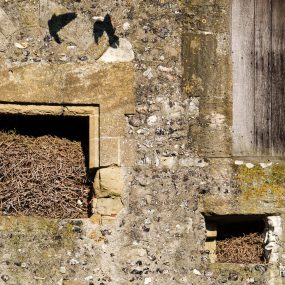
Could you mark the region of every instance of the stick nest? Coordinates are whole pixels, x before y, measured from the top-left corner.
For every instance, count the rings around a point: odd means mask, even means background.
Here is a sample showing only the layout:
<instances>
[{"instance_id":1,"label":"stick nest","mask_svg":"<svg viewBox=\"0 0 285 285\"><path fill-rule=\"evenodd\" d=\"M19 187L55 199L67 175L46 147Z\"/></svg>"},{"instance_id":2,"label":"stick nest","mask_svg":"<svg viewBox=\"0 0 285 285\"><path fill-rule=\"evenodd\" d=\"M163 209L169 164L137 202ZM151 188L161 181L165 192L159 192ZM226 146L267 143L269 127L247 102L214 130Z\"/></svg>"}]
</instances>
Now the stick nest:
<instances>
[{"instance_id":1,"label":"stick nest","mask_svg":"<svg viewBox=\"0 0 285 285\"><path fill-rule=\"evenodd\" d=\"M263 234L259 233L250 233L248 234L244 234L244 236L235 237L227 238L223 240L217 240L216 251L217 258L218 262L225 263L264 263L263 254L263 238L264 240Z\"/></svg>"},{"instance_id":2,"label":"stick nest","mask_svg":"<svg viewBox=\"0 0 285 285\"><path fill-rule=\"evenodd\" d=\"M90 190L90 184L87 180L84 156L80 142L52 136L31 137L17 134L14 132L0 132L0 210L2 215L9 215L20 216L18 215L40 216L54 218L82 218L87 216L88 208L88 197Z\"/></svg>"}]
</instances>

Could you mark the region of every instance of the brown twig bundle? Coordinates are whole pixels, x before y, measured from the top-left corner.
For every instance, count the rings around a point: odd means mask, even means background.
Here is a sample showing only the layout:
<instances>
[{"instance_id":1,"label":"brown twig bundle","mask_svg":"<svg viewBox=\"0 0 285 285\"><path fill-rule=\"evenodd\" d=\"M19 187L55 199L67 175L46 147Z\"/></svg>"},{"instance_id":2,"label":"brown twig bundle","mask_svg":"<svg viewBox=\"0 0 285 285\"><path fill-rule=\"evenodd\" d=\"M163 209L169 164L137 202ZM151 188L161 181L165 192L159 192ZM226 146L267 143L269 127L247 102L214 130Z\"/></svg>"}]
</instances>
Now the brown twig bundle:
<instances>
[{"instance_id":1,"label":"brown twig bundle","mask_svg":"<svg viewBox=\"0 0 285 285\"><path fill-rule=\"evenodd\" d=\"M225 263L264 263L263 256L263 234L259 233L250 233L248 234L244 234L243 236L227 238L227 239L217 241L216 249L216 253L218 262Z\"/></svg>"},{"instance_id":2,"label":"brown twig bundle","mask_svg":"<svg viewBox=\"0 0 285 285\"><path fill-rule=\"evenodd\" d=\"M84 161L84 157L80 142L51 136L32 137L20 135L13 132L6 133L0 131L0 210L3 215L22 215L41 216L55 218L81 218L87 215L88 200L88 195L90 191L90 186L87 182L86 170Z\"/></svg>"}]
</instances>

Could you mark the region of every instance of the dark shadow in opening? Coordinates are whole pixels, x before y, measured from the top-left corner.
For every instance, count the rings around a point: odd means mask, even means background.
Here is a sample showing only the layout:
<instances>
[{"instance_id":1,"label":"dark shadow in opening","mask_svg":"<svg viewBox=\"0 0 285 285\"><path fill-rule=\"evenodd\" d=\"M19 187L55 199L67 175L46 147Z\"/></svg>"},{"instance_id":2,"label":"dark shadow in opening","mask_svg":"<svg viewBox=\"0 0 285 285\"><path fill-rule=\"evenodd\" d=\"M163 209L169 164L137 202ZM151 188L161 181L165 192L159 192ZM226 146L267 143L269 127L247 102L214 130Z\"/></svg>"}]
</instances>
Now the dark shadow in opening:
<instances>
[{"instance_id":1,"label":"dark shadow in opening","mask_svg":"<svg viewBox=\"0 0 285 285\"><path fill-rule=\"evenodd\" d=\"M227 224L217 224L217 240L222 240L233 237L242 237L245 235L252 233L256 233L263 234L265 227L264 221L262 220L255 220L257 221L242 222L238 222Z\"/></svg>"},{"instance_id":2,"label":"dark shadow in opening","mask_svg":"<svg viewBox=\"0 0 285 285\"><path fill-rule=\"evenodd\" d=\"M85 160L86 182L90 189L87 199L88 206L87 213L89 218L92 214L92 208L91 201L93 197L93 183L96 172L94 169L89 169L89 116L66 116L44 115L0 115L0 130L5 132L14 131L18 134L33 137L38 137L46 135L52 135L61 138L65 138L72 141L80 141Z\"/></svg>"},{"instance_id":3,"label":"dark shadow in opening","mask_svg":"<svg viewBox=\"0 0 285 285\"><path fill-rule=\"evenodd\" d=\"M245 234L256 233L263 233L265 229L265 225L264 221L265 215L226 215L224 216L205 216L206 224L209 222L214 222L217 226L217 240L227 239L226 238L242 236Z\"/></svg>"},{"instance_id":4,"label":"dark shadow in opening","mask_svg":"<svg viewBox=\"0 0 285 285\"><path fill-rule=\"evenodd\" d=\"M98 20L94 23L93 29L93 33L96 44L100 43L99 42L99 39L103 36L104 32L106 32L109 40L109 45L114 48L117 48L119 45L119 37L115 35L115 33L116 29L114 28L111 20L111 16L108 14L104 17L104 21Z\"/></svg>"},{"instance_id":5,"label":"dark shadow in opening","mask_svg":"<svg viewBox=\"0 0 285 285\"><path fill-rule=\"evenodd\" d=\"M50 34L55 40L59 45L60 43L61 45L62 41L59 36L58 33L61 29L67 25L77 17L77 14L75 13L65 13L67 14L55 15L55 13L49 21L48 20L48 25Z\"/></svg>"},{"instance_id":6,"label":"dark shadow in opening","mask_svg":"<svg viewBox=\"0 0 285 285\"><path fill-rule=\"evenodd\" d=\"M264 215L226 215L224 216L205 216L206 228L212 234L207 237L207 241L216 241L216 247L215 251L218 264L219 263L264 263L264 241L265 227ZM217 235L215 238L214 231L216 231Z\"/></svg>"}]
</instances>

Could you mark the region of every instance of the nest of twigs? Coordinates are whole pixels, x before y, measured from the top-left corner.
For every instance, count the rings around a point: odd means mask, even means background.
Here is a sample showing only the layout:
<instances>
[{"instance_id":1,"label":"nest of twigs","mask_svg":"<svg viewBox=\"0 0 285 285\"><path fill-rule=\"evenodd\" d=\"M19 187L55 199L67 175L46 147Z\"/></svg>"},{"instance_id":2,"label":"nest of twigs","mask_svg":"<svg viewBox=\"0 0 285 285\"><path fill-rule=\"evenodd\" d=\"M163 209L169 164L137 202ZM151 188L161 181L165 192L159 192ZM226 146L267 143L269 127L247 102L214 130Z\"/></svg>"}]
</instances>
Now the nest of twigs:
<instances>
[{"instance_id":1,"label":"nest of twigs","mask_svg":"<svg viewBox=\"0 0 285 285\"><path fill-rule=\"evenodd\" d=\"M264 263L263 254L263 238L264 240L263 234L259 233L250 233L248 234L244 234L243 236L227 238L222 240L217 240L216 251L217 261L223 263Z\"/></svg>"},{"instance_id":2,"label":"nest of twigs","mask_svg":"<svg viewBox=\"0 0 285 285\"><path fill-rule=\"evenodd\" d=\"M81 218L87 216L88 208L88 197L90 190L90 184L87 180L84 155L81 146L80 142L47 135L39 137L33 137L16 134L15 132L0 132L0 210L2 215L19 215L40 216L54 218Z\"/></svg>"}]
</instances>

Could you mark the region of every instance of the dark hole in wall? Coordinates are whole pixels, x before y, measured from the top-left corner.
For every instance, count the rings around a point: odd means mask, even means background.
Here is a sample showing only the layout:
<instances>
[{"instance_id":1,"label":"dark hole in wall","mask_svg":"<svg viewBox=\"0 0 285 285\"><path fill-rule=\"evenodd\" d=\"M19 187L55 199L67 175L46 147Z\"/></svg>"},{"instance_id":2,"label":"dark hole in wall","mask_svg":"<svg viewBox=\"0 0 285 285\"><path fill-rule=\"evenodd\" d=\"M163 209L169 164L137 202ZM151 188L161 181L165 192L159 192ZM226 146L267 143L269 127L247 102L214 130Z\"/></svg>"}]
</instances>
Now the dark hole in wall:
<instances>
[{"instance_id":1,"label":"dark hole in wall","mask_svg":"<svg viewBox=\"0 0 285 285\"><path fill-rule=\"evenodd\" d=\"M17 215L17 213L26 215L45 216L56 218L79 218L91 215L90 201L92 196L92 176L88 169L89 155L89 118L81 116L63 116L41 115L0 115L0 133L11 134L0 137L0 143L2 151L6 148L8 152L18 157L19 163L22 163L19 175L22 179L12 182L22 184L30 189L25 192L19 187L18 192L13 194L22 196L18 199L21 203L18 208L6 201L8 206L2 209L2 213L6 214ZM16 163L12 159L4 158L5 152L4 151L0 160L0 182L2 182L2 189L0 183L0 191L4 192L7 191L7 180L12 179L6 169ZM46 178L50 184L45 186L44 169L39 170L38 179L29 173L38 171L36 163L39 168L44 167L52 174ZM21 171L26 169L31 181L27 181L23 184L23 171ZM43 202L36 207L37 203L36 193L32 193L38 191L38 195L43 195ZM61 174L58 164L62 163L63 167L70 167L71 171L66 171ZM77 189L78 193L71 194L64 191L69 188ZM52 153L50 162L45 156L45 150L42 148L46 148L48 152ZM50 188L50 193L45 196L44 190ZM58 167L55 174L53 170L50 170L54 166ZM29 203L28 199L34 199L34 204ZM39 156L43 157L42 161L45 161L42 165ZM18 175L16 172L10 175L14 177ZM82 201L82 205L77 204L78 200ZM24 153L18 153L20 147ZM10 168L13 170L19 166ZM30 191L33 187L36 191ZM25 152L31 151L29 155ZM75 209L81 210L77 213ZM11 184L11 191L14 189ZM21 146L17 148L17 143ZM78 180L76 175L78 170Z\"/></svg>"},{"instance_id":2,"label":"dark hole in wall","mask_svg":"<svg viewBox=\"0 0 285 285\"><path fill-rule=\"evenodd\" d=\"M78 116L65 116L43 115L0 115L0 129L7 131L16 130L19 134L31 136L36 137L45 135L50 134L60 137L64 137L73 140L83 141L88 144L89 136L88 130L89 126L88 117Z\"/></svg>"},{"instance_id":3,"label":"dark hole in wall","mask_svg":"<svg viewBox=\"0 0 285 285\"><path fill-rule=\"evenodd\" d=\"M256 233L263 234L265 226L263 220L257 220L253 221L247 221L228 223L223 223L221 224L217 223L217 240L223 240L227 238L236 237L242 237L245 235L251 234L252 233Z\"/></svg>"},{"instance_id":4,"label":"dark hole in wall","mask_svg":"<svg viewBox=\"0 0 285 285\"><path fill-rule=\"evenodd\" d=\"M215 224L217 229L216 246L216 252L217 262L224 263L264 263L264 235L265 229L264 216L260 215L247 215L243 216L233 215L223 216L206 218L206 224L208 223L212 225Z\"/></svg>"}]
</instances>

